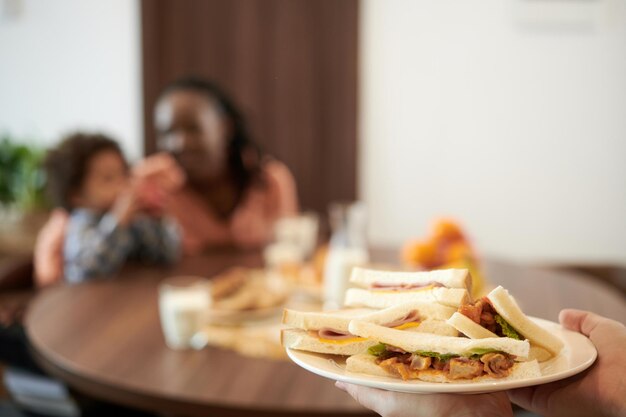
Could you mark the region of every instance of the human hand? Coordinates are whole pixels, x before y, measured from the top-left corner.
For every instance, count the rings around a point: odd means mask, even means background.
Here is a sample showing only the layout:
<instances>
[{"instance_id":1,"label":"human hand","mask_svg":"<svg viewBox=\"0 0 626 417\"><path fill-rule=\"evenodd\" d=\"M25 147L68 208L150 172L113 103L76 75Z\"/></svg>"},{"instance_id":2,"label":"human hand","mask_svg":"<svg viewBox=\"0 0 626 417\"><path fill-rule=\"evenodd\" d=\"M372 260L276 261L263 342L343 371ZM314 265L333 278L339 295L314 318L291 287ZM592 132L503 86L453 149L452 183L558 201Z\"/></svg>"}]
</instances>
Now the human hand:
<instances>
[{"instance_id":1,"label":"human hand","mask_svg":"<svg viewBox=\"0 0 626 417\"><path fill-rule=\"evenodd\" d=\"M138 191L142 209L145 213L154 217L158 217L162 216L167 206L170 195L180 189L184 184L186 177L184 172L172 156L167 153L159 153L148 157L141 161L133 167L132 174L132 181Z\"/></svg>"},{"instance_id":2,"label":"human hand","mask_svg":"<svg viewBox=\"0 0 626 417\"><path fill-rule=\"evenodd\" d=\"M118 196L112 208L111 212L116 218L119 225L125 227L133 220L137 213L142 210L142 204L140 200L138 188L134 185L130 185Z\"/></svg>"},{"instance_id":3,"label":"human hand","mask_svg":"<svg viewBox=\"0 0 626 417\"><path fill-rule=\"evenodd\" d=\"M347 392L359 403L384 417L420 417L424 416L431 417L445 416L450 417L502 417L513 416L511 405L505 392L471 395L449 394L413 394L388 391L340 382L335 382L337 387Z\"/></svg>"},{"instance_id":4,"label":"human hand","mask_svg":"<svg viewBox=\"0 0 626 417\"><path fill-rule=\"evenodd\" d=\"M39 288L54 284L62 280L63 274L63 244L65 237L65 233L69 219L68 213L62 209L54 209L48 220L37 236L34 252L35 284Z\"/></svg>"},{"instance_id":5,"label":"human hand","mask_svg":"<svg viewBox=\"0 0 626 417\"><path fill-rule=\"evenodd\" d=\"M135 165L132 170L132 178L142 181L147 180L157 185L166 192L175 192L183 186L186 180L186 176L184 172L173 157L169 153L162 152L147 157Z\"/></svg>"},{"instance_id":6,"label":"human hand","mask_svg":"<svg viewBox=\"0 0 626 417\"><path fill-rule=\"evenodd\" d=\"M149 179L145 180L134 184L137 190L139 203L143 212L153 217L161 217L164 213L168 204L169 194L165 189L156 182Z\"/></svg>"},{"instance_id":7,"label":"human hand","mask_svg":"<svg viewBox=\"0 0 626 417\"><path fill-rule=\"evenodd\" d=\"M560 312L559 319L564 328L579 332L590 338L599 353L596 363L586 372L567 379L548 384L514 390L508 393L510 400L521 407L547 417L566 416L570 417L583 416L626 416L626 384L622 375L626 369L626 358L624 354L626 345L626 329L623 324L585 311L567 309Z\"/></svg>"}]
</instances>

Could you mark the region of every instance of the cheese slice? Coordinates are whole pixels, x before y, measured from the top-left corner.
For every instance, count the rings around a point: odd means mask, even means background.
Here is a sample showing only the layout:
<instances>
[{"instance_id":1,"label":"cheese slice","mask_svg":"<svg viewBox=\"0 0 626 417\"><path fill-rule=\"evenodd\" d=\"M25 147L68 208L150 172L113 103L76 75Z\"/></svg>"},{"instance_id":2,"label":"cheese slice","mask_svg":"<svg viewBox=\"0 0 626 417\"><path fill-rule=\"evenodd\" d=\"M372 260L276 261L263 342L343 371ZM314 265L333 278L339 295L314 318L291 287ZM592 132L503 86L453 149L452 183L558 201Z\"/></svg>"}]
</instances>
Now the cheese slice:
<instances>
[{"instance_id":1,"label":"cheese slice","mask_svg":"<svg viewBox=\"0 0 626 417\"><path fill-rule=\"evenodd\" d=\"M422 323L420 322L408 322L398 326L392 328L399 330L403 330L409 328L417 327Z\"/></svg>"},{"instance_id":2,"label":"cheese slice","mask_svg":"<svg viewBox=\"0 0 626 417\"><path fill-rule=\"evenodd\" d=\"M325 343L342 345L343 344L358 342L367 340L364 338L355 336L354 338L350 338L338 340L329 339L323 338L319 338L320 342Z\"/></svg>"}]
</instances>

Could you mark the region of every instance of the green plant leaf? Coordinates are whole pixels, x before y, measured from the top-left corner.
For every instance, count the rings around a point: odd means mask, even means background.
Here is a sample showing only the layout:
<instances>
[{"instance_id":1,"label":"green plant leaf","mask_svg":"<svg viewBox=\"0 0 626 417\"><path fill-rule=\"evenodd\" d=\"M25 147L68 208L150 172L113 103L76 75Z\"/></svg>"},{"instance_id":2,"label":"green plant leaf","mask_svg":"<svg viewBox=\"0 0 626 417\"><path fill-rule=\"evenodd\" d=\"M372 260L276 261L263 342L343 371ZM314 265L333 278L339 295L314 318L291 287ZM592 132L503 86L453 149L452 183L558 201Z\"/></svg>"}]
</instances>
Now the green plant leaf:
<instances>
[{"instance_id":1,"label":"green plant leaf","mask_svg":"<svg viewBox=\"0 0 626 417\"><path fill-rule=\"evenodd\" d=\"M44 195L45 177L41 166L44 155L44 151L34 146L26 145L10 138L11 137L5 133L0 141L0 205L13 206L20 210L25 211L43 207L45 203Z\"/></svg>"}]
</instances>

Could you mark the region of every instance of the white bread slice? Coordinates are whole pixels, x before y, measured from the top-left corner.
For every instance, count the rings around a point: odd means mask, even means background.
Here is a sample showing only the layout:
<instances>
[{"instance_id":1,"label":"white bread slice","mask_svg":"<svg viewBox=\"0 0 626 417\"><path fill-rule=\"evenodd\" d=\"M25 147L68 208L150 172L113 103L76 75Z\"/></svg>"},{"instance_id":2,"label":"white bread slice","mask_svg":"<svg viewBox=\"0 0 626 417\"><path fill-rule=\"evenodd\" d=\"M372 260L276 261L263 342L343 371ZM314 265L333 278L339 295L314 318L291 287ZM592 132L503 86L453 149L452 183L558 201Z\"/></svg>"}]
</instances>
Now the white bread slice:
<instances>
[{"instance_id":1,"label":"white bread slice","mask_svg":"<svg viewBox=\"0 0 626 417\"><path fill-rule=\"evenodd\" d=\"M400 330L409 332L428 333L440 335L445 336L458 337L459 333L457 329L452 326L448 325L445 321L439 320L426 319L421 321L418 326L404 329L400 329Z\"/></svg>"},{"instance_id":2,"label":"white bread slice","mask_svg":"<svg viewBox=\"0 0 626 417\"><path fill-rule=\"evenodd\" d=\"M528 318L522 311L512 296L501 286L499 286L491 291L487 296L497 313L501 316L523 337L527 338L533 344L543 348L553 355L557 355L563 347L563 342L557 337Z\"/></svg>"},{"instance_id":3,"label":"white bread slice","mask_svg":"<svg viewBox=\"0 0 626 417\"><path fill-rule=\"evenodd\" d=\"M427 332L451 336L457 336L459 331L444 322L456 309L436 303L410 302L380 310L364 309L347 309L325 312L303 312L284 308L282 323L288 326L305 330L318 330L324 328L347 332L349 323L353 318L381 325L391 323L402 318L412 311L416 310L421 320L419 325L407 328L408 331Z\"/></svg>"},{"instance_id":4,"label":"white bread slice","mask_svg":"<svg viewBox=\"0 0 626 417\"><path fill-rule=\"evenodd\" d=\"M493 337L498 337L497 335L481 326L462 314L457 312L455 312L447 321L447 323L463 334L473 339L477 339ZM529 360L535 360L542 362L550 359L553 355L545 349L531 342L529 356Z\"/></svg>"},{"instance_id":5,"label":"white bread slice","mask_svg":"<svg viewBox=\"0 0 626 417\"><path fill-rule=\"evenodd\" d=\"M553 357L553 355L547 350L542 347L535 345L531 343L531 345L529 355L529 360L536 360L539 362L543 362Z\"/></svg>"},{"instance_id":6,"label":"white bread slice","mask_svg":"<svg viewBox=\"0 0 626 417\"><path fill-rule=\"evenodd\" d=\"M381 325L394 321L413 310L417 311L420 317L424 319L442 320L443 321L447 320L457 309L437 303L432 303L420 301L412 301L407 303L403 303L391 306L382 310L375 310L362 315L360 319L373 323Z\"/></svg>"},{"instance_id":7,"label":"white bread slice","mask_svg":"<svg viewBox=\"0 0 626 417\"><path fill-rule=\"evenodd\" d=\"M392 377L393 375L389 374L381 367L376 363L376 357L368 353L361 353L351 356L346 359L346 371L363 374L370 375L385 377Z\"/></svg>"},{"instance_id":8,"label":"white bread slice","mask_svg":"<svg viewBox=\"0 0 626 417\"><path fill-rule=\"evenodd\" d=\"M470 298L467 290L459 288L445 288L438 287L404 291L390 291L378 290L374 291L356 288L351 288L346 291L345 305L351 307L357 307L364 306L372 308L385 308L405 303L414 302L435 302L457 308L461 305L467 303Z\"/></svg>"},{"instance_id":9,"label":"white bread slice","mask_svg":"<svg viewBox=\"0 0 626 417\"><path fill-rule=\"evenodd\" d=\"M447 269L427 271L389 271L369 269L358 267L354 267L351 273L350 282L355 284L364 288L368 288L375 283L391 285L396 284L426 284L430 282L438 282L449 288L463 288L471 290L472 279L468 269Z\"/></svg>"},{"instance_id":10,"label":"white bread slice","mask_svg":"<svg viewBox=\"0 0 626 417\"><path fill-rule=\"evenodd\" d=\"M418 378L420 380L430 382L446 382L461 383L484 382L513 380L518 379L533 378L541 376L540 368L537 361L516 362L508 376L503 378L496 378L486 375L469 380L458 379L454 380L449 380L442 371L430 370L420 372ZM387 377L396 377L388 373L382 368L376 364L376 357L366 353L363 353L348 357L346 363L346 370L350 372Z\"/></svg>"},{"instance_id":11,"label":"white bread slice","mask_svg":"<svg viewBox=\"0 0 626 417\"><path fill-rule=\"evenodd\" d=\"M493 338L498 336L494 333L486 329L477 323L460 313L456 312L447 320L447 323L456 328L460 332L472 339Z\"/></svg>"},{"instance_id":12,"label":"white bread slice","mask_svg":"<svg viewBox=\"0 0 626 417\"><path fill-rule=\"evenodd\" d=\"M333 311L319 312L305 312L288 309L284 309L282 319L282 323L292 327L307 330L317 330L325 328L348 332L348 325L351 320L355 318L359 318L370 313L378 312L377 310L367 309L346 309Z\"/></svg>"},{"instance_id":13,"label":"white bread slice","mask_svg":"<svg viewBox=\"0 0 626 417\"><path fill-rule=\"evenodd\" d=\"M388 328L357 320L352 320L349 325L349 332L360 337L369 338L387 344L398 347L408 352L423 351L437 352L443 354L455 354L463 356L469 356L473 354L475 349L492 349L508 353L521 358L527 358L530 346L528 340L520 341L509 338L502 337L477 339L443 336L426 333L407 332Z\"/></svg>"},{"instance_id":14,"label":"white bread slice","mask_svg":"<svg viewBox=\"0 0 626 417\"><path fill-rule=\"evenodd\" d=\"M430 333L449 336L458 336L458 332L454 327L449 325L445 321L456 309L437 303L409 302L390 307L364 315L355 319L383 326L392 322L412 311L416 311L421 319L419 325L400 330Z\"/></svg>"},{"instance_id":15,"label":"white bread slice","mask_svg":"<svg viewBox=\"0 0 626 417\"><path fill-rule=\"evenodd\" d=\"M325 342L316 337L311 335L306 331L298 329L283 329L281 332L281 343L283 347L288 348L319 353L342 355L351 355L366 352L368 348L378 343L377 341L369 339L355 338L355 341L347 341Z\"/></svg>"}]
</instances>

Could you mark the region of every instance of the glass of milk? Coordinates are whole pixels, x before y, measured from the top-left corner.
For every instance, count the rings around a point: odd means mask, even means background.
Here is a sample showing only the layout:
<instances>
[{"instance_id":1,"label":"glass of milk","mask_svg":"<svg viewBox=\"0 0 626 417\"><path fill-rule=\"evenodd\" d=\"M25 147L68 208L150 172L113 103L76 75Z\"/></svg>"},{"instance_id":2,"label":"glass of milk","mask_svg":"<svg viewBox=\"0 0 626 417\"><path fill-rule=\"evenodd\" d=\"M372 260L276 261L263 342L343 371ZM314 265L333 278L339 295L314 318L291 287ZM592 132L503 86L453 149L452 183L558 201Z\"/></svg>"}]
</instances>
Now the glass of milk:
<instances>
[{"instance_id":1,"label":"glass of milk","mask_svg":"<svg viewBox=\"0 0 626 417\"><path fill-rule=\"evenodd\" d=\"M166 279L159 284L159 309L161 325L167 346L173 349L185 349L191 347L190 343L194 334L200 330L205 323L207 313L211 305L211 299L208 282L205 278L190 276L180 276Z\"/></svg>"},{"instance_id":2,"label":"glass of milk","mask_svg":"<svg viewBox=\"0 0 626 417\"><path fill-rule=\"evenodd\" d=\"M360 266L369 262L366 233L367 225L367 209L364 202L358 201L354 202L341 202L331 203L329 207L329 218L332 230L332 234L329 245L329 250L325 260L323 289L324 301L324 309L331 310L341 308L348 288L351 271L354 266Z\"/></svg>"}]
</instances>

